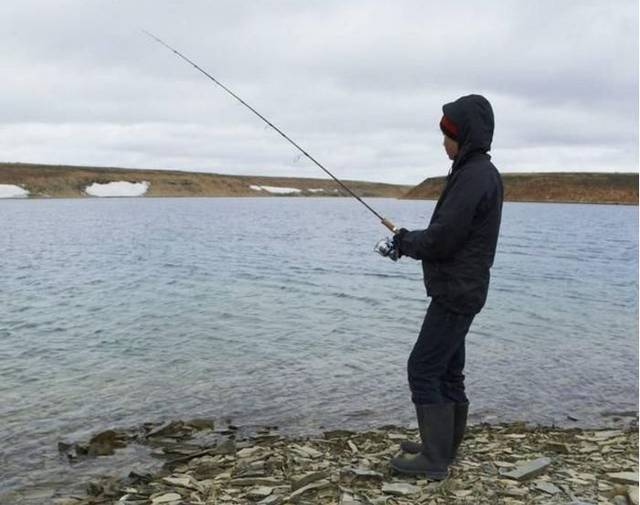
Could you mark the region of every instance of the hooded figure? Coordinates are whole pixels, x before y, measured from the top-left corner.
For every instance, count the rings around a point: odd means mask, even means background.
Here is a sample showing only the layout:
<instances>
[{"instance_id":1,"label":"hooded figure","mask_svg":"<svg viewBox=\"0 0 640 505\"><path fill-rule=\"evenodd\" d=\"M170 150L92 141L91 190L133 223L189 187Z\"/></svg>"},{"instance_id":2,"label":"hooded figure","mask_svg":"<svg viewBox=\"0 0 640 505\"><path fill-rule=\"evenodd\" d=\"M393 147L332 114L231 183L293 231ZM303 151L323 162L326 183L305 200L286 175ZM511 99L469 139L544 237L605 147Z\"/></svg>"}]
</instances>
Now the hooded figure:
<instances>
[{"instance_id":1,"label":"hooded figure","mask_svg":"<svg viewBox=\"0 0 640 505\"><path fill-rule=\"evenodd\" d=\"M399 255L421 260L427 294L431 299L419 336L408 361L408 377L413 402L415 406L422 443L403 442L400 449L412 455L393 458L390 465L402 473L420 474L439 480L447 477L449 464L453 461L465 430L469 403L464 389L465 338L474 317L485 305L489 284L489 271L494 259L501 218L503 191L501 178L489 155L494 129L494 118L490 103L481 95L468 95L444 106L440 127L444 135L444 146L453 163L444 189L440 196L427 229L412 231L401 229L393 239Z\"/></svg>"}]
</instances>

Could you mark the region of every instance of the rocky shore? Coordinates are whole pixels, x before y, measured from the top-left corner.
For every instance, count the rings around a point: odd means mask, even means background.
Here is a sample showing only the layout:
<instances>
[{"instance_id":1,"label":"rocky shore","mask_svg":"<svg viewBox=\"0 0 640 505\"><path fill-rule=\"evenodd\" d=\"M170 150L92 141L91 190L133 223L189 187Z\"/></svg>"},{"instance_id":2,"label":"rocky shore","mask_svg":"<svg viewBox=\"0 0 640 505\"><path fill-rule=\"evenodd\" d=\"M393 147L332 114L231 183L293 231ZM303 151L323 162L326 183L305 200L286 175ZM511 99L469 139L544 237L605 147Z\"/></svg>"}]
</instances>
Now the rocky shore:
<instances>
[{"instance_id":1,"label":"rocky shore","mask_svg":"<svg viewBox=\"0 0 640 505\"><path fill-rule=\"evenodd\" d=\"M305 437L283 437L276 427L264 427L247 434L233 425L217 426L213 420L196 419L159 424L146 424L135 429L106 431L83 443L60 443L59 450L71 462L81 463L83 458L107 456L128 444L145 444L162 462L162 470L152 473L132 472L124 479L108 477L87 482L83 496L59 496L52 501L56 505L83 505L116 504L124 505L235 504L279 505L288 503L330 505L488 504L605 504L618 505L638 503L638 439L637 422L627 429L587 430L532 426L521 423L502 425L478 425L470 427L456 462L451 468L449 480L438 482L395 474L388 467L388 460L398 452L398 443L405 438L416 439L418 430L391 426L359 432L336 430Z\"/></svg>"}]
</instances>

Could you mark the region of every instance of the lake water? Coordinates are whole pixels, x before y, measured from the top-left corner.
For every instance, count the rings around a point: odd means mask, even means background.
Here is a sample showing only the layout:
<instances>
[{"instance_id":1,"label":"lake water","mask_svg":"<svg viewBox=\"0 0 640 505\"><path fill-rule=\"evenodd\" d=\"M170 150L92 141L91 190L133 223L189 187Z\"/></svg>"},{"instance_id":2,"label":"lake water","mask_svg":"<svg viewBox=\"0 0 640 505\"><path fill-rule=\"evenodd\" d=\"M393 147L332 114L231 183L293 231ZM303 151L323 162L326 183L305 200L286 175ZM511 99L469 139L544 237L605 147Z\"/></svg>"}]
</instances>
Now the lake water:
<instances>
[{"instance_id":1,"label":"lake water","mask_svg":"<svg viewBox=\"0 0 640 505\"><path fill-rule=\"evenodd\" d=\"M406 361L420 327L427 303L418 262L404 258L396 264L371 252L386 230L358 203L350 199L313 198L211 199L143 199L0 201L0 500L15 490L40 487L66 484L116 463L126 474L137 455L129 453L69 467L57 456L57 440L78 440L104 429L175 418L212 417L244 425L274 424L289 432L311 432L322 427L360 428L384 424L408 424L414 421L406 379ZM638 207L507 203L487 306L476 319L468 336L466 373L473 420L532 422L600 426L612 422L608 412L636 411L638 404ZM435 202L378 199L369 201L378 211L406 228L425 228Z\"/></svg>"}]
</instances>

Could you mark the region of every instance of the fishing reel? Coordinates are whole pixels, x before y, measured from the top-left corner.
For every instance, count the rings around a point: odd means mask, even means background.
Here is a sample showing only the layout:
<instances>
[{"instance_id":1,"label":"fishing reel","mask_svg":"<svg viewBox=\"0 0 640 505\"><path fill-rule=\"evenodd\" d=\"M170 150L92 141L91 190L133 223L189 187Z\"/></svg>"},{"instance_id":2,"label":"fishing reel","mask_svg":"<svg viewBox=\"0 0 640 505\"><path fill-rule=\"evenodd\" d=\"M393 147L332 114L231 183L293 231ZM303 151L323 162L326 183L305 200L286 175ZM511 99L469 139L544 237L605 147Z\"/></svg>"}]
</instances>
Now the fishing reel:
<instances>
[{"instance_id":1,"label":"fishing reel","mask_svg":"<svg viewBox=\"0 0 640 505\"><path fill-rule=\"evenodd\" d=\"M374 251L384 257L388 257L394 262L399 259L399 251L394 243L393 238L389 237L379 240L374 247Z\"/></svg>"}]
</instances>

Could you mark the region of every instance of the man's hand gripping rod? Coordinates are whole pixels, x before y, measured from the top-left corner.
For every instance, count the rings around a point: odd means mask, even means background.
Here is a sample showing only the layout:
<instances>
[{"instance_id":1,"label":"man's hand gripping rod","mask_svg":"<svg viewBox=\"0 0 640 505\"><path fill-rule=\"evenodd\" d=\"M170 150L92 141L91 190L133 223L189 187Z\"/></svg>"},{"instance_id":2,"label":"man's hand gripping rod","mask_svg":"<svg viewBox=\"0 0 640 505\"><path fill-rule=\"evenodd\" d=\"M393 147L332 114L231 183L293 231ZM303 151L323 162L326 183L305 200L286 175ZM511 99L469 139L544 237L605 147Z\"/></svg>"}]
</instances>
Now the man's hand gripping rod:
<instances>
[{"instance_id":1,"label":"man's hand gripping rod","mask_svg":"<svg viewBox=\"0 0 640 505\"><path fill-rule=\"evenodd\" d=\"M380 222L394 234L398 231L395 225L390 221L383 217L359 197L354 192L338 179L321 164L304 150L281 130L241 98L211 75L191 60L148 31L143 30L144 33L171 51L179 57L191 65L204 75L250 110L269 126L277 132L297 149L306 157L326 173L342 187L347 192L361 203L380 220Z\"/></svg>"}]
</instances>

